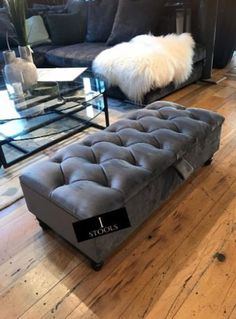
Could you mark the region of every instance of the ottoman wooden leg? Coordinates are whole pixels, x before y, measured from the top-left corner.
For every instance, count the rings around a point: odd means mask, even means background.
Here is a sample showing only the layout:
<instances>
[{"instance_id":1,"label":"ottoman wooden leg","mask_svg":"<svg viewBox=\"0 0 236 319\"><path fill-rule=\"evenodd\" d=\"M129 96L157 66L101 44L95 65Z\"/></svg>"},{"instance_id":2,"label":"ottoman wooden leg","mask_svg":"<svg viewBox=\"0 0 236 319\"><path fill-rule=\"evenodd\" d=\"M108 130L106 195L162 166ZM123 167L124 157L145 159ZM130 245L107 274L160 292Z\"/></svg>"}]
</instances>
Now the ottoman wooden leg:
<instances>
[{"instance_id":1,"label":"ottoman wooden leg","mask_svg":"<svg viewBox=\"0 0 236 319\"><path fill-rule=\"evenodd\" d=\"M49 230L50 228L48 225L39 219L37 217L37 220L40 226L43 230Z\"/></svg>"},{"instance_id":2,"label":"ottoman wooden leg","mask_svg":"<svg viewBox=\"0 0 236 319\"><path fill-rule=\"evenodd\" d=\"M204 164L204 166L207 166L211 164L213 160L213 157L209 158Z\"/></svg>"},{"instance_id":3,"label":"ottoman wooden leg","mask_svg":"<svg viewBox=\"0 0 236 319\"><path fill-rule=\"evenodd\" d=\"M102 262L99 262L91 261L91 268L92 266L93 270L98 271L100 271L104 264L103 260Z\"/></svg>"}]
</instances>

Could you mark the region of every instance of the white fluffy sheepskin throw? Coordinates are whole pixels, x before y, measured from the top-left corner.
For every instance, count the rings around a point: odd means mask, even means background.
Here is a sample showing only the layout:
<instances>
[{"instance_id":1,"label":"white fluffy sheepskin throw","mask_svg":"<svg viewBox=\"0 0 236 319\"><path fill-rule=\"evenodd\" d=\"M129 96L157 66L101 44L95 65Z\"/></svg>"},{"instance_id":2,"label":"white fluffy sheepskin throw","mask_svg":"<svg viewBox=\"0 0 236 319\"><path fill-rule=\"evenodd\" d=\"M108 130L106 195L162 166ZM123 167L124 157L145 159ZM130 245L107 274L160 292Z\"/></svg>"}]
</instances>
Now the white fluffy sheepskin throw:
<instances>
[{"instance_id":1,"label":"white fluffy sheepskin throw","mask_svg":"<svg viewBox=\"0 0 236 319\"><path fill-rule=\"evenodd\" d=\"M173 81L177 85L181 84L190 76L192 69L192 63L195 43L190 34L184 33L180 35L172 34L164 36L156 37L152 35L142 35L134 37L130 42L125 42L103 51L96 57L93 63L93 72L106 80L109 86L118 86L132 101L141 102L144 95L152 89L164 87Z\"/></svg>"}]
</instances>

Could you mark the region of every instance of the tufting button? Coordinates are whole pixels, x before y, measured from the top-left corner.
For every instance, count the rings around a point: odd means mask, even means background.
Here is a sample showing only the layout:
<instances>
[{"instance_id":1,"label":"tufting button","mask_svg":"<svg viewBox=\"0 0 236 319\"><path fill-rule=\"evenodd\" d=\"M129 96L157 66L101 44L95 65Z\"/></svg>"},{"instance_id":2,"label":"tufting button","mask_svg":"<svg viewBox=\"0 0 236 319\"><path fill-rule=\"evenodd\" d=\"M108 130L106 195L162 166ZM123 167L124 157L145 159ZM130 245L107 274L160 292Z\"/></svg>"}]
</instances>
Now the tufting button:
<instances>
[{"instance_id":1,"label":"tufting button","mask_svg":"<svg viewBox=\"0 0 236 319\"><path fill-rule=\"evenodd\" d=\"M61 159L57 158L52 158L51 161L57 164L60 164L62 162Z\"/></svg>"}]
</instances>

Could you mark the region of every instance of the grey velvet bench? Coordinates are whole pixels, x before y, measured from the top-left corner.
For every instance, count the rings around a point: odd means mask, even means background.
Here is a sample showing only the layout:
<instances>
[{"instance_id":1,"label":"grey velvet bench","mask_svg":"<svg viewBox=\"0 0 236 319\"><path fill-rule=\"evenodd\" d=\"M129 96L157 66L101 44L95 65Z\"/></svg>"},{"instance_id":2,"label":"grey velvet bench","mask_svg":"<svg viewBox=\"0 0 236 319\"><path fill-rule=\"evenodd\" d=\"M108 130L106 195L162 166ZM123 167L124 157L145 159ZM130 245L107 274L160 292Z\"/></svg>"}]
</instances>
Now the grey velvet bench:
<instances>
[{"instance_id":1,"label":"grey velvet bench","mask_svg":"<svg viewBox=\"0 0 236 319\"><path fill-rule=\"evenodd\" d=\"M88 136L83 140L59 150L52 158L37 163L27 168L20 177L21 184L29 211L35 214L42 228L50 228L72 244L82 253L89 258L94 269L99 270L108 256L155 211L197 168L210 163L213 156L219 147L221 127L224 119L221 115L203 109L191 108L187 109L175 103L161 101L150 104L145 108L129 113L127 117L114 123L104 130Z\"/></svg>"}]
</instances>

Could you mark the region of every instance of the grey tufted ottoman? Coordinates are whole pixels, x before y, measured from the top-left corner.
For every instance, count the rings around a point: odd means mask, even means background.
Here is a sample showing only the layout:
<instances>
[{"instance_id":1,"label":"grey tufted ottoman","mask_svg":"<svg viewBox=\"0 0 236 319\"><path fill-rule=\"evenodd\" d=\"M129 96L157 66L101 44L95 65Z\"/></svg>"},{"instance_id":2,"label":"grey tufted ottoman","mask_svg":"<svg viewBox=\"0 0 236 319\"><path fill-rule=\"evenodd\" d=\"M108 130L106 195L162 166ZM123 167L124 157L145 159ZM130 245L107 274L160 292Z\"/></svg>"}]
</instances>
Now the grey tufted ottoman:
<instances>
[{"instance_id":1,"label":"grey tufted ottoman","mask_svg":"<svg viewBox=\"0 0 236 319\"><path fill-rule=\"evenodd\" d=\"M103 131L90 135L82 141L66 147L58 151L51 159L40 162L30 167L24 171L20 178L26 201L29 210L36 215L42 226L48 226L71 243L90 259L94 268L99 269L106 258L140 225L145 221L148 217L198 167L210 162L213 155L219 147L220 134L223 117L207 110L190 108L186 109L179 105L168 102L156 102L143 109L130 113L126 118L115 123ZM86 239L86 230L90 236Z\"/></svg>"}]
</instances>

